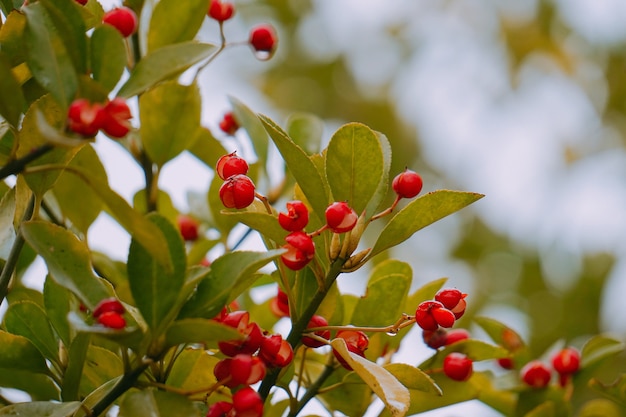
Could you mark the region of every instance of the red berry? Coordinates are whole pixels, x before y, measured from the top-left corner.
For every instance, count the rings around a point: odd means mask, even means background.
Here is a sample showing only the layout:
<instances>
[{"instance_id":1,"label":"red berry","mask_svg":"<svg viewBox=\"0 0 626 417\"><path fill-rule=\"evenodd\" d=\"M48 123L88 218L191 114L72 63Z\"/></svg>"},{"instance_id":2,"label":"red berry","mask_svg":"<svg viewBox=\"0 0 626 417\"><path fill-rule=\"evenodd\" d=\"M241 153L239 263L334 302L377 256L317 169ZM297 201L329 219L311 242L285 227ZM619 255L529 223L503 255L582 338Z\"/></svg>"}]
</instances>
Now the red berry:
<instances>
[{"instance_id":1,"label":"red berry","mask_svg":"<svg viewBox=\"0 0 626 417\"><path fill-rule=\"evenodd\" d=\"M347 347L349 351L363 357L365 356L364 352L367 348L369 343L369 339L364 333L360 331L348 330L343 330L338 332L336 337L344 339ZM351 371L353 369L337 351L333 349L333 353L335 357L340 363L344 368Z\"/></svg>"},{"instance_id":2,"label":"red berry","mask_svg":"<svg viewBox=\"0 0 626 417\"><path fill-rule=\"evenodd\" d=\"M523 382L531 387L536 388L545 388L549 384L551 377L550 371L546 365L539 361L535 360L529 362L522 368L520 372L521 378Z\"/></svg>"},{"instance_id":3,"label":"red berry","mask_svg":"<svg viewBox=\"0 0 626 417\"><path fill-rule=\"evenodd\" d=\"M466 304L465 297L468 295L463 293L457 289L441 289L435 296L435 300L440 302L448 309L454 313L456 320L463 316L466 308Z\"/></svg>"},{"instance_id":4,"label":"red berry","mask_svg":"<svg viewBox=\"0 0 626 417\"><path fill-rule=\"evenodd\" d=\"M415 317L416 322L422 329L426 330L435 331L439 326L446 327L452 327L455 321L454 314L443 306L440 302L429 300L421 303L416 310Z\"/></svg>"},{"instance_id":5,"label":"red berry","mask_svg":"<svg viewBox=\"0 0 626 417\"><path fill-rule=\"evenodd\" d=\"M227 134L232 136L239 129L239 125L235 119L232 112L227 112L223 117L219 124L220 129Z\"/></svg>"},{"instance_id":6,"label":"red berry","mask_svg":"<svg viewBox=\"0 0 626 417\"><path fill-rule=\"evenodd\" d=\"M455 329L448 331L446 337L445 341L445 345L447 346L460 341L469 339L470 337L470 333L465 329L458 328L460 329Z\"/></svg>"},{"instance_id":7,"label":"red berry","mask_svg":"<svg viewBox=\"0 0 626 417\"><path fill-rule=\"evenodd\" d=\"M303 268L314 258L315 252L315 247L311 237L305 233L300 231L295 231L286 236L286 244L281 247L288 251L281 255L281 259L285 265L292 270L299 270Z\"/></svg>"},{"instance_id":8,"label":"red berry","mask_svg":"<svg viewBox=\"0 0 626 417\"><path fill-rule=\"evenodd\" d=\"M186 241L194 241L198 239L199 235L198 231L199 223L193 218L189 216L183 215L179 215L177 218L178 227L182 237Z\"/></svg>"},{"instance_id":9,"label":"red berry","mask_svg":"<svg viewBox=\"0 0 626 417\"><path fill-rule=\"evenodd\" d=\"M88 1L89 0L74 0L78 3L82 5L86 5Z\"/></svg>"},{"instance_id":10,"label":"red berry","mask_svg":"<svg viewBox=\"0 0 626 417\"><path fill-rule=\"evenodd\" d=\"M127 37L136 32L138 21L136 14L132 9L125 7L118 7L104 14L102 21L103 23L108 24L116 28L121 33L123 37Z\"/></svg>"},{"instance_id":11,"label":"red berry","mask_svg":"<svg viewBox=\"0 0 626 417\"><path fill-rule=\"evenodd\" d=\"M236 151L229 154L225 155L219 158L216 164L216 171L219 177L223 180L225 180L232 176L237 175L244 175L248 173L249 166L246 160L236 155Z\"/></svg>"},{"instance_id":12,"label":"red berry","mask_svg":"<svg viewBox=\"0 0 626 417\"><path fill-rule=\"evenodd\" d=\"M233 408L233 404L225 401L220 401L211 405L208 410L206 417L228 417L233 416L231 412Z\"/></svg>"},{"instance_id":13,"label":"red berry","mask_svg":"<svg viewBox=\"0 0 626 417\"><path fill-rule=\"evenodd\" d=\"M503 358L498 358L497 361L498 365L504 369L505 369L509 370L514 369L515 366L513 358L507 357Z\"/></svg>"},{"instance_id":14,"label":"red berry","mask_svg":"<svg viewBox=\"0 0 626 417\"><path fill-rule=\"evenodd\" d=\"M73 101L68 110L68 127L70 131L77 133L85 137L91 137L95 136L100 128L102 128L105 118L102 105L98 103L91 103L85 99L78 99Z\"/></svg>"},{"instance_id":15,"label":"red berry","mask_svg":"<svg viewBox=\"0 0 626 417\"><path fill-rule=\"evenodd\" d=\"M257 356L253 356L249 354L238 354L231 358L227 358L220 361L216 364L213 371L215 376L218 381L225 381L224 385L231 388L241 385L251 385L263 379L266 373L266 364Z\"/></svg>"},{"instance_id":16,"label":"red berry","mask_svg":"<svg viewBox=\"0 0 626 417\"><path fill-rule=\"evenodd\" d=\"M308 223L309 217L309 211L305 204L301 201L295 200L297 201L290 201L286 203L287 213L278 213L278 222L283 229L291 232L303 230Z\"/></svg>"},{"instance_id":17,"label":"red berry","mask_svg":"<svg viewBox=\"0 0 626 417\"><path fill-rule=\"evenodd\" d=\"M249 323L249 313L245 311L233 311L222 318L221 323L237 329L245 338L243 340L225 341L218 342L218 346L221 352L226 355L232 357L241 353L252 354L256 352L260 346L263 339L263 335L261 330L257 323Z\"/></svg>"},{"instance_id":18,"label":"red berry","mask_svg":"<svg viewBox=\"0 0 626 417\"><path fill-rule=\"evenodd\" d=\"M251 179L245 175L240 174L238 175L234 175L226 179L224 183L219 190L220 199L225 207L241 209L248 207L254 201L255 195L255 186Z\"/></svg>"},{"instance_id":19,"label":"red berry","mask_svg":"<svg viewBox=\"0 0 626 417\"><path fill-rule=\"evenodd\" d=\"M443 363L443 370L446 376L455 381L466 381L472 375L473 369L473 361L463 354L456 352L452 352L445 357Z\"/></svg>"},{"instance_id":20,"label":"red berry","mask_svg":"<svg viewBox=\"0 0 626 417\"><path fill-rule=\"evenodd\" d=\"M423 183L421 176L415 172L406 168L402 173L398 174L392 181L392 188L400 198L412 198L418 195L422 189Z\"/></svg>"},{"instance_id":21,"label":"red berry","mask_svg":"<svg viewBox=\"0 0 626 417\"><path fill-rule=\"evenodd\" d=\"M270 308L273 313L278 317L287 317L290 315L289 308L288 298L286 293L279 287L278 288L277 295L270 300Z\"/></svg>"},{"instance_id":22,"label":"red berry","mask_svg":"<svg viewBox=\"0 0 626 417\"><path fill-rule=\"evenodd\" d=\"M208 16L218 21L218 22L222 22L230 19L234 14L235 9L233 4L228 2L223 2L219 0L212 0L208 10Z\"/></svg>"},{"instance_id":23,"label":"red berry","mask_svg":"<svg viewBox=\"0 0 626 417\"><path fill-rule=\"evenodd\" d=\"M431 308L431 313L436 322L442 327L449 328L453 326L455 322L455 318L454 314L449 310L445 308Z\"/></svg>"},{"instance_id":24,"label":"red berry","mask_svg":"<svg viewBox=\"0 0 626 417\"><path fill-rule=\"evenodd\" d=\"M245 387L235 393L232 398L233 408L237 417L263 417L263 401L260 395L255 390L250 387Z\"/></svg>"},{"instance_id":25,"label":"red berry","mask_svg":"<svg viewBox=\"0 0 626 417\"><path fill-rule=\"evenodd\" d=\"M566 375L570 375L578 371L580 367L580 356L579 351L571 347L567 347L558 352L552 359L552 365L554 369L557 373Z\"/></svg>"},{"instance_id":26,"label":"red berry","mask_svg":"<svg viewBox=\"0 0 626 417\"><path fill-rule=\"evenodd\" d=\"M273 53L276 47L277 40L277 36L272 26L268 25L259 25L251 30L249 37L249 42L252 47L255 51L267 52L268 53Z\"/></svg>"},{"instance_id":27,"label":"red berry","mask_svg":"<svg viewBox=\"0 0 626 417\"><path fill-rule=\"evenodd\" d=\"M335 202L328 206L325 212L326 221L329 228L335 233L343 233L352 230L358 221L358 214L345 202Z\"/></svg>"},{"instance_id":28,"label":"red berry","mask_svg":"<svg viewBox=\"0 0 626 417\"><path fill-rule=\"evenodd\" d=\"M436 327L438 328L434 330L422 330L422 337L426 345L433 349L437 349L445 345L446 345L447 335L448 332L444 329L440 327Z\"/></svg>"},{"instance_id":29,"label":"red berry","mask_svg":"<svg viewBox=\"0 0 626 417\"><path fill-rule=\"evenodd\" d=\"M126 326L126 322L122 315L114 311L109 311L101 313L97 318L97 322L105 327L116 329L121 329Z\"/></svg>"},{"instance_id":30,"label":"red berry","mask_svg":"<svg viewBox=\"0 0 626 417\"><path fill-rule=\"evenodd\" d=\"M120 315L125 313L125 309L122 304L118 299L114 298L108 298L104 299L97 304L92 314L94 318L98 318L100 316L104 313L110 312L114 312Z\"/></svg>"},{"instance_id":31,"label":"red berry","mask_svg":"<svg viewBox=\"0 0 626 417\"><path fill-rule=\"evenodd\" d=\"M262 341L259 352L259 356L265 363L269 367L285 367L292 361L294 353L291 345L278 334L267 336Z\"/></svg>"},{"instance_id":32,"label":"red berry","mask_svg":"<svg viewBox=\"0 0 626 417\"><path fill-rule=\"evenodd\" d=\"M107 135L114 138L121 138L127 135L130 130L131 126L129 121L132 117L130 109L124 99L118 97L108 102L105 106L103 111L105 116L102 128Z\"/></svg>"},{"instance_id":33,"label":"red berry","mask_svg":"<svg viewBox=\"0 0 626 417\"><path fill-rule=\"evenodd\" d=\"M319 315L314 315L308 323L307 328L324 327L328 326L327 320L323 317ZM325 345L323 342L307 336L302 336L302 342L306 347L316 348ZM318 336L328 340L330 337L330 330L317 330L314 334Z\"/></svg>"}]
</instances>

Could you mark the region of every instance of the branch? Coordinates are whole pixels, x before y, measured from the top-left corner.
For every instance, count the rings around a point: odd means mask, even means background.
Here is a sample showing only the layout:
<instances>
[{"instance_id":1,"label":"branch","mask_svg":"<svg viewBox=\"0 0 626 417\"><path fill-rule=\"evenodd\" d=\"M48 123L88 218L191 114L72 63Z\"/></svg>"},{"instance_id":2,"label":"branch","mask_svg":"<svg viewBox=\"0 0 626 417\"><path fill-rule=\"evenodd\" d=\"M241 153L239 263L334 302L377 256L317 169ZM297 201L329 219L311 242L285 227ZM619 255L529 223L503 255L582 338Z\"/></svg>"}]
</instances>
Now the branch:
<instances>
[{"instance_id":1,"label":"branch","mask_svg":"<svg viewBox=\"0 0 626 417\"><path fill-rule=\"evenodd\" d=\"M17 174L23 171L26 165L42 156L52 150L54 146L50 144L45 144L35 149L26 155L20 158L9 161L7 164L0 168L0 181L9 176Z\"/></svg>"}]
</instances>

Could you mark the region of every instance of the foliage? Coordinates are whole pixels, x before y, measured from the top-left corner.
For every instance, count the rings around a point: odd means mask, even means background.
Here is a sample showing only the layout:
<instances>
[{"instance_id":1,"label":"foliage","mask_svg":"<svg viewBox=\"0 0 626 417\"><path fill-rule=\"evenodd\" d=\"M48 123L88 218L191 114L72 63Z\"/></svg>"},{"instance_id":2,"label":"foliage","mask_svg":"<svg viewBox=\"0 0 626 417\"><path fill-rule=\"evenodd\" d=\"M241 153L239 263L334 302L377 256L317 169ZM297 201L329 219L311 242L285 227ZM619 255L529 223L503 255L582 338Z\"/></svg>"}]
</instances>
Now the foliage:
<instances>
[{"instance_id":1,"label":"foliage","mask_svg":"<svg viewBox=\"0 0 626 417\"><path fill-rule=\"evenodd\" d=\"M243 209L224 209L219 175L207 187L203 210L180 213L158 187L162 168L183 152L191 152L213 173L227 146L201 125L202 104L197 75L232 43L226 43L223 21L219 22L220 45L195 41L210 5L209 0L155 2L151 9L141 1L126 2L142 19L137 33L125 39L117 30L101 23L105 11L96 0L90 0L84 6L73 0L0 1L0 158L2 179L15 175L15 186L4 186L0 210L4 267L0 276L0 297L8 303L0 332L0 387L18 389L31 396L31 402L13 404L3 397L0 415L97 416L118 404L120 415L204 415L216 402L231 401L243 390L216 376L218 365L225 357L223 342L238 343L247 336L223 319L239 302L270 335L279 319L266 304L257 305L250 294L263 285L281 289L287 297L290 330L284 337L295 358L280 368L274 361L258 387L266 415L297 414L315 397L328 411L361 416L377 396L386 406L381 415L403 416L476 399L509 416L566 416L578 411L569 403L590 386L609 403L594 397L579 407L587 416L626 402L623 376L612 384L599 380L594 370L623 350L623 342L605 335L592 336L582 349L581 367L566 384L534 389L524 386L515 376L534 355L519 335L502 323L486 317L474 318L492 340L468 339L436 347L432 356L420 364L394 363L394 356L414 319L416 306L437 296L446 279L434 280L411 293L413 271L405 261L380 258L422 229L482 198L480 193L437 189L400 205L400 197L388 206L393 168L391 146L385 135L357 122L340 126L321 150L320 120L310 115L292 116L286 129L231 97L234 115L257 158L247 174L256 182L255 201ZM93 135L80 136L71 127L68 115L77 98L106 106L118 96L133 104L135 126L120 137L104 128L97 140L117 140L145 173L145 188L131 204L110 187L100 158L92 145ZM304 202L310 214L308 238L315 240L315 254L300 268L287 268L287 233L276 220L282 203L296 199ZM103 211L112 216L132 237L127 259L123 263L91 250L86 239L91 224ZM467 381L453 381L442 370L444 358L451 352L461 352L474 362L494 363L496 359L512 358L515 370L497 375L493 370L475 371ZM355 211L355 222L347 233L332 233L327 226L327 207L335 201L345 202ZM339 291L336 282L371 262L366 294L359 299ZM20 276L37 254L47 265L43 294L23 287ZM266 248L258 251L242 251L234 241L240 224L260 235ZM200 230L213 232L185 241L176 223L181 213L196 218ZM114 299L123 307L123 326L114 325L97 311L104 301ZM369 334L369 349L357 353L340 333L347 330ZM315 314L327 318L329 325L308 332L308 323ZM364 233L375 222L384 223L370 244ZM302 345L303 332L324 346L315 349ZM276 150L285 164L278 168L269 159ZM331 330L331 341L319 336L317 331Z\"/></svg>"}]
</instances>

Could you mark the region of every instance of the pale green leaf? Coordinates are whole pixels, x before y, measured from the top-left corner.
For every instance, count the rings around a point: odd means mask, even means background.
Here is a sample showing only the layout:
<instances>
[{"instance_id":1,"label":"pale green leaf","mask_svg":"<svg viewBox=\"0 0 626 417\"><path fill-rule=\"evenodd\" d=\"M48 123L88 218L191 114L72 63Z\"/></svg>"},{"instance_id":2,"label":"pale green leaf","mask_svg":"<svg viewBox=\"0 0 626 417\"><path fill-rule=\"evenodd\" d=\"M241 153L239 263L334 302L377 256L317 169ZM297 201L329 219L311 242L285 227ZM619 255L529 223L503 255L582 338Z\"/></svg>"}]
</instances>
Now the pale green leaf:
<instances>
[{"instance_id":1,"label":"pale green leaf","mask_svg":"<svg viewBox=\"0 0 626 417\"><path fill-rule=\"evenodd\" d=\"M216 348L219 341L228 340L238 340L242 337L238 330L210 319L196 318L190 318L177 321L171 324L166 332L166 344L169 346L191 343L202 343L209 348Z\"/></svg>"},{"instance_id":2,"label":"pale green leaf","mask_svg":"<svg viewBox=\"0 0 626 417\"><path fill-rule=\"evenodd\" d=\"M148 389L146 390L132 392L125 396L120 406L119 413L119 417L142 417L146 416L157 417L200 417L200 412L185 396L170 392Z\"/></svg>"},{"instance_id":3,"label":"pale green leaf","mask_svg":"<svg viewBox=\"0 0 626 417\"><path fill-rule=\"evenodd\" d=\"M81 403L77 401L67 403L63 403L44 401L36 401L38 402L19 403L10 405L1 409L0 410L0 416L7 417L38 416L36 417L65 417L70 416L75 412L81 408Z\"/></svg>"},{"instance_id":4,"label":"pale green leaf","mask_svg":"<svg viewBox=\"0 0 626 417\"><path fill-rule=\"evenodd\" d=\"M14 371L28 371L43 374L49 374L44 357L39 351L27 338L9 333L0 329L0 369L2 373Z\"/></svg>"},{"instance_id":5,"label":"pale green leaf","mask_svg":"<svg viewBox=\"0 0 626 417\"><path fill-rule=\"evenodd\" d=\"M148 44L148 50L153 51L163 46L191 40L195 37L205 18L208 8L209 0L186 0L183 8L179 0L161 0L155 6L151 17L147 40Z\"/></svg>"},{"instance_id":6,"label":"pale green leaf","mask_svg":"<svg viewBox=\"0 0 626 417\"><path fill-rule=\"evenodd\" d=\"M259 161L259 165L264 169L267 162L267 156L269 139L266 131L257 114L255 113L240 101L233 97L229 97L229 99L235 118L239 124L247 133L253 145L253 147Z\"/></svg>"}]
</instances>

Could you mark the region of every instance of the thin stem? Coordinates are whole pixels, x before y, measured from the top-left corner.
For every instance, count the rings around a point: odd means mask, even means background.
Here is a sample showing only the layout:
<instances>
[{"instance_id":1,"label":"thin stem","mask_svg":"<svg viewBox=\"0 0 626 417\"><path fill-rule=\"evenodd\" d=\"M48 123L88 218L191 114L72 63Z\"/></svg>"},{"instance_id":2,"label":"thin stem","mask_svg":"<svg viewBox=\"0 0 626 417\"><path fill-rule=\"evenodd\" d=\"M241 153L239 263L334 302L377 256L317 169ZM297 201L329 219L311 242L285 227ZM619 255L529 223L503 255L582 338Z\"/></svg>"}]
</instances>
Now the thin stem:
<instances>
[{"instance_id":1,"label":"thin stem","mask_svg":"<svg viewBox=\"0 0 626 417\"><path fill-rule=\"evenodd\" d=\"M21 232L21 225L14 242L5 265L0 274L0 305L7 295L10 282L14 271L17 265L18 259L25 242L24 238ZM33 195L30 199L22 218L22 222L29 220L32 216L34 212L35 202L35 196Z\"/></svg>"},{"instance_id":2,"label":"thin stem","mask_svg":"<svg viewBox=\"0 0 626 417\"><path fill-rule=\"evenodd\" d=\"M227 46L226 41L225 35L223 27L223 22L219 22L220 34L220 45L217 51L208 58L206 62L199 66L194 76L193 81L195 83L201 71L205 69Z\"/></svg>"},{"instance_id":3,"label":"thin stem","mask_svg":"<svg viewBox=\"0 0 626 417\"><path fill-rule=\"evenodd\" d=\"M256 192L255 193L255 197L262 201L263 204L266 210L270 215L273 214L271 205L269 203L268 198L263 195Z\"/></svg>"},{"instance_id":4,"label":"thin stem","mask_svg":"<svg viewBox=\"0 0 626 417\"><path fill-rule=\"evenodd\" d=\"M50 144L45 144L35 149L26 155L20 158L9 161L7 164L0 168L0 180L1 180L11 175L17 174L23 171L27 164L35 160L49 152L55 147Z\"/></svg>"},{"instance_id":5,"label":"thin stem","mask_svg":"<svg viewBox=\"0 0 626 417\"><path fill-rule=\"evenodd\" d=\"M391 206L385 210L371 217L369 221L371 222L385 216L389 214L395 209L399 202L401 198L398 194L396 198Z\"/></svg>"},{"instance_id":6,"label":"thin stem","mask_svg":"<svg viewBox=\"0 0 626 417\"><path fill-rule=\"evenodd\" d=\"M302 398L298 402L297 407L290 409L288 416L293 417L297 416L307 403L318 394L319 390L323 384L334 371L334 367L328 363L318 378L307 390L304 394Z\"/></svg>"},{"instance_id":7,"label":"thin stem","mask_svg":"<svg viewBox=\"0 0 626 417\"><path fill-rule=\"evenodd\" d=\"M153 201L153 183L155 182L155 178L154 167L152 162L144 151L141 155L141 165L144 172L145 184L145 188L146 208L147 212L151 212L156 211L157 207L156 203L156 199Z\"/></svg>"}]
</instances>

